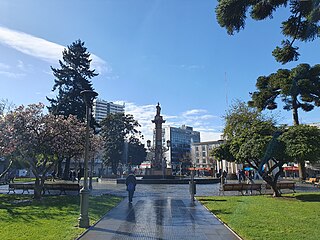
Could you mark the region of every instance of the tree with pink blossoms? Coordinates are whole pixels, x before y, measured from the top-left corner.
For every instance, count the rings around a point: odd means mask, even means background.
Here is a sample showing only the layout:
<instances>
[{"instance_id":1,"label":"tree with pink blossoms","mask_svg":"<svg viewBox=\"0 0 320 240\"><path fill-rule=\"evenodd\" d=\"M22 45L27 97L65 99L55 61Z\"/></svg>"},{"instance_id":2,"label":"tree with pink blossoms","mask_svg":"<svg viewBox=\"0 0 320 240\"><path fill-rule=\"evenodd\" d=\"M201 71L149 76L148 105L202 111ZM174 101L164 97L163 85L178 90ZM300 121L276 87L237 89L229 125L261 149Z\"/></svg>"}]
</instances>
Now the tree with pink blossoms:
<instances>
[{"instance_id":1,"label":"tree with pink blossoms","mask_svg":"<svg viewBox=\"0 0 320 240\"><path fill-rule=\"evenodd\" d=\"M40 103L30 105L27 107L21 106L9 113L3 118L1 123L4 127L0 137L1 151L6 155L14 152L30 165L32 171L36 178L35 185L34 198L37 199L41 198L44 182L47 174L59 160L58 156L64 156L76 152L80 155L84 152L84 145L85 125L72 116L66 118L62 116L55 116L51 114L43 114L44 105Z\"/></svg>"}]
</instances>

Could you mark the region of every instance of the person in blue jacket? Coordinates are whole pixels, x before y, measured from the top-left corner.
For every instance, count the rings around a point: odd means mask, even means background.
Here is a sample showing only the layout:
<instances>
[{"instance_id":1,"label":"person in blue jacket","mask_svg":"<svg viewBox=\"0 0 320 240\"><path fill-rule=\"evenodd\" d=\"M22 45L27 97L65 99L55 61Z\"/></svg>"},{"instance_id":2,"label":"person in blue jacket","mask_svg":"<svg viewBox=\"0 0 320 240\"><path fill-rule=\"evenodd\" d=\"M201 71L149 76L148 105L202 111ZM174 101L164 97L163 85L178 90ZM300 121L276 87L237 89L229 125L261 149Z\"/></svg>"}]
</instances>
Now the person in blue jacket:
<instances>
[{"instance_id":1,"label":"person in blue jacket","mask_svg":"<svg viewBox=\"0 0 320 240\"><path fill-rule=\"evenodd\" d=\"M132 200L134 193L136 185L136 178L134 174L132 173L134 172L130 172L130 173L127 177L125 182L126 184L127 189L129 197L129 203L133 202L132 201Z\"/></svg>"}]
</instances>

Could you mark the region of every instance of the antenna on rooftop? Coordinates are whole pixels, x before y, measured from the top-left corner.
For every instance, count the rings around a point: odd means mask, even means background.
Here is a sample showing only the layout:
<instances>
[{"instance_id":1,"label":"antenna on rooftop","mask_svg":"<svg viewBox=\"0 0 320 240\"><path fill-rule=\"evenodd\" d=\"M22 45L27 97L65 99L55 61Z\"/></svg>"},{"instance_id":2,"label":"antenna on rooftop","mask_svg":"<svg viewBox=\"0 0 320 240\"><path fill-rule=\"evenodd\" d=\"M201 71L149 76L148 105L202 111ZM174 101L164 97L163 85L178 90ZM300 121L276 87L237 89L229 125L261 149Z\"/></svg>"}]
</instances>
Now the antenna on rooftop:
<instances>
[{"instance_id":1,"label":"antenna on rooftop","mask_svg":"<svg viewBox=\"0 0 320 240\"><path fill-rule=\"evenodd\" d=\"M226 106L228 109L229 104L228 106L228 87L227 78L227 74L225 71L225 85L226 99Z\"/></svg>"}]
</instances>

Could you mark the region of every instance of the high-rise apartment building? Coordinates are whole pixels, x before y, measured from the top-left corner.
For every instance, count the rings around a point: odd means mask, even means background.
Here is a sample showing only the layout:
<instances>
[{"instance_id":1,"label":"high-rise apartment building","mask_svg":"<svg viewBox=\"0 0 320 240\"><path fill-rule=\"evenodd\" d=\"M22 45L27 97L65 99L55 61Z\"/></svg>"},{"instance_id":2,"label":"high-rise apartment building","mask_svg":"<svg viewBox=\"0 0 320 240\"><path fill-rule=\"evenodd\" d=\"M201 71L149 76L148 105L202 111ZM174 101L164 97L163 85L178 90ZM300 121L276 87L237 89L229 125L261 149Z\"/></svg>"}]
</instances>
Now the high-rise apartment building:
<instances>
[{"instance_id":1,"label":"high-rise apartment building","mask_svg":"<svg viewBox=\"0 0 320 240\"><path fill-rule=\"evenodd\" d=\"M175 127L165 126L162 131L163 135L162 142L165 147L167 140L170 140L170 147L169 151L165 152L164 155L167 161L167 167L175 170L176 166L182 161L182 159L187 157L190 153L192 143L200 142L200 132L194 131L192 127L183 125L179 128Z\"/></svg>"},{"instance_id":2,"label":"high-rise apartment building","mask_svg":"<svg viewBox=\"0 0 320 240\"><path fill-rule=\"evenodd\" d=\"M100 99L95 99L93 102L93 115L96 120L98 123L102 121L108 114L113 113L124 113L125 105L117 104Z\"/></svg>"}]
</instances>

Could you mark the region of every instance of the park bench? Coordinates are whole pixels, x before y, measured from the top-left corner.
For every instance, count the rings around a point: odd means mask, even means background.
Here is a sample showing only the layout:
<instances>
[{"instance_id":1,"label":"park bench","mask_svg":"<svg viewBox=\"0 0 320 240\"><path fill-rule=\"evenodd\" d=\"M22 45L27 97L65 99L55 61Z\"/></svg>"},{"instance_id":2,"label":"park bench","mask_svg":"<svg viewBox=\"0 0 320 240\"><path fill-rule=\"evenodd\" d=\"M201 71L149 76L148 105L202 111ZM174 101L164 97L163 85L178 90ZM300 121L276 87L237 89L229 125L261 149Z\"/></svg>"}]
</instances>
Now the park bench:
<instances>
[{"instance_id":1,"label":"park bench","mask_svg":"<svg viewBox=\"0 0 320 240\"><path fill-rule=\"evenodd\" d=\"M12 190L14 194L15 192L15 190L23 190L22 195L26 190L29 194L29 190L33 190L34 188L34 184L32 183L9 183L8 194L9 194Z\"/></svg>"},{"instance_id":2,"label":"park bench","mask_svg":"<svg viewBox=\"0 0 320 240\"><path fill-rule=\"evenodd\" d=\"M45 183L44 188L44 193L47 192L51 195L50 190L56 190L60 191L60 196L62 193L66 194L66 191L75 191L79 192L81 188L81 186L77 183Z\"/></svg>"},{"instance_id":3,"label":"park bench","mask_svg":"<svg viewBox=\"0 0 320 240\"><path fill-rule=\"evenodd\" d=\"M281 190L285 189L289 189L293 191L293 192L297 192L295 190L295 182L277 182L277 187L280 192L281 192ZM271 189L271 187L268 183L266 186L266 189Z\"/></svg>"},{"instance_id":4,"label":"park bench","mask_svg":"<svg viewBox=\"0 0 320 240\"><path fill-rule=\"evenodd\" d=\"M316 179L318 180L313 183L315 187L318 187L319 189L320 185L320 179L318 178Z\"/></svg>"},{"instance_id":5,"label":"park bench","mask_svg":"<svg viewBox=\"0 0 320 240\"><path fill-rule=\"evenodd\" d=\"M51 195L50 190L52 191L55 190L60 191L60 196L62 193L66 194L66 191L75 191L79 192L81 187L78 183L45 183L44 186L43 193L44 195L46 191L47 192ZM11 191L15 194L15 190L23 190L22 195L25 191L29 194L29 190L34 190L34 183L11 183L9 184L9 188L8 195Z\"/></svg>"},{"instance_id":6,"label":"park bench","mask_svg":"<svg viewBox=\"0 0 320 240\"><path fill-rule=\"evenodd\" d=\"M222 190L223 196L225 191L237 191L244 195L244 190L247 194L248 191L250 191L251 196L253 191L258 191L261 195L261 188L262 184L252 183L253 184L239 183L227 183L222 185L221 184L221 188L219 193L219 195Z\"/></svg>"},{"instance_id":7,"label":"park bench","mask_svg":"<svg viewBox=\"0 0 320 240\"><path fill-rule=\"evenodd\" d=\"M310 178L306 180L305 179L305 183L309 183L314 184L316 181L317 183L317 178Z\"/></svg>"}]
</instances>

